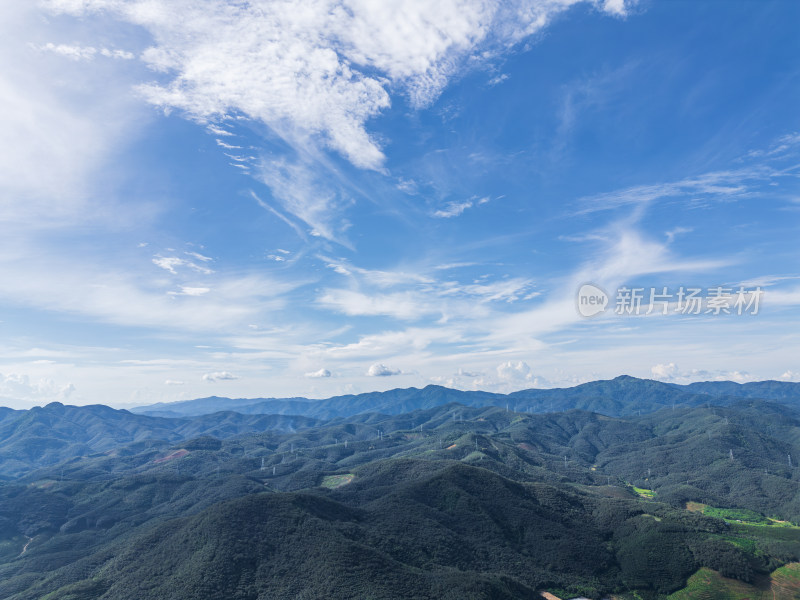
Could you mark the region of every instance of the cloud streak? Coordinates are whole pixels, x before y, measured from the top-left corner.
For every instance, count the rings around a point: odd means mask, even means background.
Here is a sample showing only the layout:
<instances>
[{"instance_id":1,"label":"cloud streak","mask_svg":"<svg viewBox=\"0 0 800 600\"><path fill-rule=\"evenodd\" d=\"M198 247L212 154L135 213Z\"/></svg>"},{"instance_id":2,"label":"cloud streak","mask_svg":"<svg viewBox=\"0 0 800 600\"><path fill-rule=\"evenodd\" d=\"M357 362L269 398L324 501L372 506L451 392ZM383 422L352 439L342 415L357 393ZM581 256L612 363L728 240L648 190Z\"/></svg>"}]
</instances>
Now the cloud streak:
<instances>
[{"instance_id":1,"label":"cloud streak","mask_svg":"<svg viewBox=\"0 0 800 600\"><path fill-rule=\"evenodd\" d=\"M75 61L91 61L98 55L103 57L121 60L131 60L135 58L134 54L123 50L103 48L98 49L91 46L84 47L75 45L61 44L48 43L35 48L41 51L53 53Z\"/></svg>"},{"instance_id":2,"label":"cloud streak","mask_svg":"<svg viewBox=\"0 0 800 600\"><path fill-rule=\"evenodd\" d=\"M392 369L381 363L377 363L370 366L366 374L371 377L387 377L401 374L401 370Z\"/></svg>"},{"instance_id":3,"label":"cloud streak","mask_svg":"<svg viewBox=\"0 0 800 600\"><path fill-rule=\"evenodd\" d=\"M625 0L561 0L557 2L464 0L374 2L367 0L308 0L300 4L285 1L240 3L212 0L199 4L191 0L45 0L44 5L51 13L84 17L103 14L144 28L154 41L139 57L157 76L157 80L138 84L138 94L149 103L207 125L210 132L230 133L216 125L224 119L243 117L294 148L299 157L293 162L265 159L253 175L270 187L285 209L308 224L315 235L342 242L343 236L332 226L332 217L349 201L336 190L323 190L315 175L313 156L319 147L333 150L358 168L385 172L385 143L369 131L369 122L391 107L393 95L402 95L417 109L431 105L453 78L488 63L539 31L574 4L588 2L613 17L626 14ZM90 60L99 52L92 46L50 45L48 50L76 60ZM436 213L439 217L455 216L469 206L455 204ZM98 53L116 58L129 58L128 54L102 50ZM218 139L217 144L231 150L237 146ZM248 173L248 165L238 162L232 164Z\"/></svg>"},{"instance_id":4,"label":"cloud streak","mask_svg":"<svg viewBox=\"0 0 800 600\"><path fill-rule=\"evenodd\" d=\"M240 378L238 376L226 371L207 373L202 376L203 381L210 382L227 381L236 380Z\"/></svg>"},{"instance_id":5,"label":"cloud streak","mask_svg":"<svg viewBox=\"0 0 800 600\"><path fill-rule=\"evenodd\" d=\"M472 201L466 201L462 202L450 202L445 208L437 210L433 214L434 217L441 218L450 218L460 216L464 211L473 206Z\"/></svg>"}]
</instances>

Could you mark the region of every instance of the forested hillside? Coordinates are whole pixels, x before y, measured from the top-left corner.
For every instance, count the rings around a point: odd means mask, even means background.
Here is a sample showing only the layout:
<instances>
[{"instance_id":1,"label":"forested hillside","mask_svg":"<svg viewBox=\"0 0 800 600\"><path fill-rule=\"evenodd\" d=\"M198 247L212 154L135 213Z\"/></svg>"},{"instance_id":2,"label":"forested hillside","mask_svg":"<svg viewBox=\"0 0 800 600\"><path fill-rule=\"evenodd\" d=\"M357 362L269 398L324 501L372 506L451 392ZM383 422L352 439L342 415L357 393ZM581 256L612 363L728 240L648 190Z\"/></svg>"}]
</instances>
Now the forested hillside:
<instances>
[{"instance_id":1,"label":"forested hillside","mask_svg":"<svg viewBox=\"0 0 800 600\"><path fill-rule=\"evenodd\" d=\"M587 403L601 411L516 412L508 395L497 406L469 406L444 400L461 392L425 388L420 398L408 390L396 391L405 406L430 403L432 407L395 414L368 412L325 420L304 416L225 413L176 418L142 415L101 406L73 407L54 404L28 411L3 411L0 431L0 597L17 599L306 598L539 598L539 592L595 598L614 593L656 599L681 589L698 569L748 585L763 585L773 570L800 559L800 481L800 413L786 397L778 402L731 397L696 396L670 386L626 378L572 389L570 402ZM642 414L608 415L646 402L652 402ZM479 405L492 395L470 396Z\"/></svg>"},{"instance_id":2,"label":"forested hillside","mask_svg":"<svg viewBox=\"0 0 800 600\"><path fill-rule=\"evenodd\" d=\"M529 389L507 394L457 390L431 385L422 389L412 388L334 397L322 400L300 398L278 399L273 398L247 399L211 397L179 402L155 404L131 409L133 413L171 417L193 416L229 410L247 414L290 414L325 419L351 416L367 412L380 412L386 414L399 414L455 402L467 406L501 406L519 412L559 412L575 409L592 411L611 416L622 416L643 414L674 406L728 405L742 398L772 400L800 409L800 383L766 381L741 385L731 382L704 382L684 386L623 376L610 380L589 382L569 388Z\"/></svg>"}]
</instances>

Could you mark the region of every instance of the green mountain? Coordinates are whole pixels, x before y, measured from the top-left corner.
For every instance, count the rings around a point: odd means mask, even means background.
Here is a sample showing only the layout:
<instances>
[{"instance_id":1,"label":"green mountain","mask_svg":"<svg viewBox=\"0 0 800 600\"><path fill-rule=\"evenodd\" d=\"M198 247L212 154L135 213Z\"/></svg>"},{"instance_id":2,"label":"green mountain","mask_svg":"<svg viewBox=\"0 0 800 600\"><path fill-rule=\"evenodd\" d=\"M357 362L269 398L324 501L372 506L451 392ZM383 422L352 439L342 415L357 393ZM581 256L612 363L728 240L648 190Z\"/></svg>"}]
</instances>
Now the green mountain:
<instances>
[{"instance_id":1,"label":"green mountain","mask_svg":"<svg viewBox=\"0 0 800 600\"><path fill-rule=\"evenodd\" d=\"M166 417L194 416L225 410L231 410L246 414L283 414L300 415L327 420L338 417L347 417L366 412L378 412L386 414L399 414L456 402L466 406L507 406L516 412L559 412L575 409L594 411L611 416L621 416L647 413L675 405L700 406L705 404L728 405L743 397L777 401L787 405L800 408L800 384L781 382L763 382L740 385L732 382L706 382L683 386L623 376L611 380L590 382L569 388L541 389L529 389L507 394L457 390L431 385L422 389L412 388L334 397L322 400L311 400L303 398L275 399L234 399L215 397L169 403L162 403L131 409L134 413Z\"/></svg>"},{"instance_id":2,"label":"green mountain","mask_svg":"<svg viewBox=\"0 0 800 600\"><path fill-rule=\"evenodd\" d=\"M399 414L442 405L455 401L466 406L484 406L499 405L505 401L505 395L486 392L467 392L431 385L422 389L412 388L333 397L325 400L311 400L304 398L276 399L233 399L214 397L171 403L161 403L132 409L132 412L156 416L194 416L222 410L233 410L245 414L282 414L301 415L323 419L346 417L367 412L378 412L388 414Z\"/></svg>"},{"instance_id":3,"label":"green mountain","mask_svg":"<svg viewBox=\"0 0 800 600\"><path fill-rule=\"evenodd\" d=\"M524 392L500 397L500 406L482 405L492 395L468 394L474 406L447 401L453 389L397 390L380 398L432 406L393 414L359 410L370 404L366 394L351 410L357 414L327 418L226 412L192 417L158 417L101 407L69 407L57 404L28 411L0 412L0 464L5 481L0 481L0 598L109 600L163 598L275 599L292 598L539 598L542 590L564 597L661 598L686 586L731 576L758 590L770 573L800 560L800 449L800 411L786 398L775 401L688 393L682 388L628 378L571 388L569 399L550 389L551 400L606 407L625 416L574 409L552 413L545 399L532 411ZM336 402L322 410L345 411ZM515 397L523 411L512 410Z\"/></svg>"},{"instance_id":4,"label":"green mountain","mask_svg":"<svg viewBox=\"0 0 800 600\"><path fill-rule=\"evenodd\" d=\"M686 392L706 394L713 396L733 396L746 398L767 399L779 401L797 401L800 396L800 383L792 382L770 381L752 382L741 384L729 381L719 382L699 382L681 386Z\"/></svg>"},{"instance_id":5,"label":"green mountain","mask_svg":"<svg viewBox=\"0 0 800 600\"><path fill-rule=\"evenodd\" d=\"M319 424L317 420L300 416L266 415L245 415L229 412L206 415L192 418L171 419L141 415L100 405L78 407L52 403L44 407L36 407L26 411L10 411L0 423L0 479L13 479L34 469L59 463L67 459L112 450L123 444L136 443L173 442L204 435L211 435L221 439L245 433L269 430L293 431Z\"/></svg>"}]
</instances>

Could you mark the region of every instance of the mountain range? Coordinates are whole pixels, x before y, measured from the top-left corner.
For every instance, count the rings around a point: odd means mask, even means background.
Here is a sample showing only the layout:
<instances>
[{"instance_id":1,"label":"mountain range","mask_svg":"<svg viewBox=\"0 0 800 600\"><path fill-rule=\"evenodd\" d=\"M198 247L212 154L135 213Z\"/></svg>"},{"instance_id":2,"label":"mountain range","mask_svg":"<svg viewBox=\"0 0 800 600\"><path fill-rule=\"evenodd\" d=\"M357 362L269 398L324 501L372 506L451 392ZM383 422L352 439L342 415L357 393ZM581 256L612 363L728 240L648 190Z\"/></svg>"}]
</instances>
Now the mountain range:
<instances>
[{"instance_id":1,"label":"mountain range","mask_svg":"<svg viewBox=\"0 0 800 600\"><path fill-rule=\"evenodd\" d=\"M430 387L318 400L209 398L126 411L102 406L73 407L55 403L25 411L0 410L0 598L88 600L158 599L435 598L509 599L575 596L681 600L696 597L800 598L800 406L797 384L715 382L682 386L623 377L559 390L527 390L506 395ZM279 408L299 414L258 413Z\"/></svg>"},{"instance_id":2,"label":"mountain range","mask_svg":"<svg viewBox=\"0 0 800 600\"><path fill-rule=\"evenodd\" d=\"M413 388L339 396L321 400L302 398L267 398L233 399L215 396L185 401L153 404L132 409L134 413L153 416L172 417L196 416L226 410L247 414L291 414L323 419L350 416L365 412L380 412L386 414L398 414L454 402L467 406L507 406L516 412L559 412L572 409L589 410L612 416L621 416L651 412L674 405L699 406L713 401L718 405L727 405L741 398L773 400L800 407L800 383L769 381L740 384L728 381L695 383L687 385L672 384L626 376L621 376L611 380L595 381L568 388L528 389L506 394L477 391L464 391L433 385L421 389Z\"/></svg>"}]
</instances>

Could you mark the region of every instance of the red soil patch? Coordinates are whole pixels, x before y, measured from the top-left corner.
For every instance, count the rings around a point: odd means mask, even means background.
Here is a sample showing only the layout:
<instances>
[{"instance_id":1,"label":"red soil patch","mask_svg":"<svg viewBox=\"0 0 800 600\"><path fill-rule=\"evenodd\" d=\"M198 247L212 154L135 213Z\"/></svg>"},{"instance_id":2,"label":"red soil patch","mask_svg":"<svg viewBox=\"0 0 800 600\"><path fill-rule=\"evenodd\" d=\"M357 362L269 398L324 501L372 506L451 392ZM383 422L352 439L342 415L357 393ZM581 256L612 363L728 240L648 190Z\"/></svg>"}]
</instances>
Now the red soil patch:
<instances>
[{"instance_id":1,"label":"red soil patch","mask_svg":"<svg viewBox=\"0 0 800 600\"><path fill-rule=\"evenodd\" d=\"M168 461L174 459L180 458L189 454L189 451L185 449L179 449L166 456L153 460L153 463L160 463Z\"/></svg>"}]
</instances>

